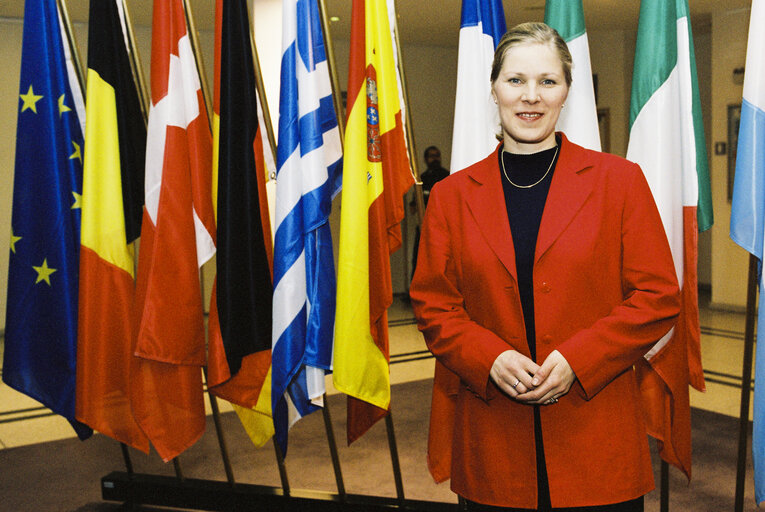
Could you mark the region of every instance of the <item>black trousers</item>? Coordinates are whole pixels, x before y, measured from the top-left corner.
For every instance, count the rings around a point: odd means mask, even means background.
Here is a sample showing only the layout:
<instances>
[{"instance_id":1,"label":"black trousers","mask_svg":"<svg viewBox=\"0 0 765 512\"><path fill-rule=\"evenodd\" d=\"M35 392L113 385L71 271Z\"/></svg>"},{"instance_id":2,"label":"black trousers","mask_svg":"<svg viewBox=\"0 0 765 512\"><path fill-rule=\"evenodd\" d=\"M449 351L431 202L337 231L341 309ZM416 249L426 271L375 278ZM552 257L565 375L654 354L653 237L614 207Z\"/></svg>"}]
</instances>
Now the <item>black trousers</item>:
<instances>
[{"instance_id":1,"label":"black trousers","mask_svg":"<svg viewBox=\"0 0 765 512\"><path fill-rule=\"evenodd\" d=\"M630 501L613 504L597 506L558 508L526 509L507 507L498 507L489 505L485 505L466 500L466 510L469 512L562 512L644 512L644 499L641 497Z\"/></svg>"}]
</instances>

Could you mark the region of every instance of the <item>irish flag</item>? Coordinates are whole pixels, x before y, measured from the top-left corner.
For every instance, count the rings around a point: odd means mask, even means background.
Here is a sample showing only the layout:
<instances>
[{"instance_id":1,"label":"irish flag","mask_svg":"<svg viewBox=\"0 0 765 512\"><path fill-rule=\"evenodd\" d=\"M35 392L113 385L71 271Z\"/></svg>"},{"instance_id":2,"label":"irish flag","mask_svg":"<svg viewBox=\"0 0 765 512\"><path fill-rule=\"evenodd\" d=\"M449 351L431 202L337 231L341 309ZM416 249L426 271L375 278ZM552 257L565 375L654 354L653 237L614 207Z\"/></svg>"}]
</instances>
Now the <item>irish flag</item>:
<instances>
[{"instance_id":1,"label":"irish flag","mask_svg":"<svg viewBox=\"0 0 765 512\"><path fill-rule=\"evenodd\" d=\"M640 164L651 188L669 241L682 294L682 310L676 326L645 356L645 362L637 365L649 433L658 440L662 458L681 469L690 477L691 446L688 383L701 391L705 388L701 361L697 287L697 231L709 229L712 223L711 193L687 0L651 0L641 2L630 108L630 135L627 158Z\"/></svg>"},{"instance_id":2,"label":"irish flag","mask_svg":"<svg viewBox=\"0 0 765 512\"><path fill-rule=\"evenodd\" d=\"M566 42L572 57L572 84L564 107L561 112L556 128L564 132L571 141L590 149L600 151L601 147L594 90L593 85L588 41L583 11L582 0L547 0L545 8L545 23L556 30Z\"/></svg>"},{"instance_id":3,"label":"irish flag","mask_svg":"<svg viewBox=\"0 0 765 512\"><path fill-rule=\"evenodd\" d=\"M413 182L406 150L386 2L382 0L353 0L348 89L348 116L345 137L335 334L333 383L337 389L349 395L347 436L349 443L359 437L387 413L390 403L389 355L387 323L387 309L392 303L390 256L401 244L400 222L404 215L402 196Z\"/></svg>"}]
</instances>

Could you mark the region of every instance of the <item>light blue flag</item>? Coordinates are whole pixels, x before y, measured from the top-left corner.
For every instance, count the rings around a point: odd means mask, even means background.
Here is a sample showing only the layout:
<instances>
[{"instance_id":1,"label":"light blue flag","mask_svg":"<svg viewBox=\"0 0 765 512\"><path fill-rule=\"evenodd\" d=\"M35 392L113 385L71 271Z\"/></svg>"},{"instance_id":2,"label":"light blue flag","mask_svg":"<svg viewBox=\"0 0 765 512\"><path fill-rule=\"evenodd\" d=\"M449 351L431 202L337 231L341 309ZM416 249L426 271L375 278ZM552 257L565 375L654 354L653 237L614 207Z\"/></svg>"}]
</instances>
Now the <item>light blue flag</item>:
<instances>
[{"instance_id":1,"label":"light blue flag","mask_svg":"<svg viewBox=\"0 0 765 512\"><path fill-rule=\"evenodd\" d=\"M736 166L730 230L730 236L735 242L760 260L760 298L758 322L759 332L765 332L765 284L762 278L763 242L765 234L765 63L761 57L765 52L765 33L760 25L765 16L765 0L753 0L751 11L743 94L736 160ZM754 393L753 455L756 503L761 504L765 498L765 344L757 340Z\"/></svg>"},{"instance_id":2,"label":"light blue flag","mask_svg":"<svg viewBox=\"0 0 765 512\"><path fill-rule=\"evenodd\" d=\"M80 229L81 215L83 126L84 115L81 89L67 60L68 47L63 39L55 0L27 0L25 6L12 216L11 249L8 281L3 381L11 387L33 398L68 420L82 440L92 434L91 429L75 420L75 378L77 331Z\"/></svg>"},{"instance_id":3,"label":"light blue flag","mask_svg":"<svg viewBox=\"0 0 765 512\"><path fill-rule=\"evenodd\" d=\"M341 178L342 152L317 3L309 0L285 0L283 4L283 34L277 158L277 180L275 214L272 374L272 405L276 440L285 455L287 447L287 431L296 420L321 406L325 389L324 376L331 369L336 287L331 236L328 220L332 197L338 192Z\"/></svg>"}]
</instances>

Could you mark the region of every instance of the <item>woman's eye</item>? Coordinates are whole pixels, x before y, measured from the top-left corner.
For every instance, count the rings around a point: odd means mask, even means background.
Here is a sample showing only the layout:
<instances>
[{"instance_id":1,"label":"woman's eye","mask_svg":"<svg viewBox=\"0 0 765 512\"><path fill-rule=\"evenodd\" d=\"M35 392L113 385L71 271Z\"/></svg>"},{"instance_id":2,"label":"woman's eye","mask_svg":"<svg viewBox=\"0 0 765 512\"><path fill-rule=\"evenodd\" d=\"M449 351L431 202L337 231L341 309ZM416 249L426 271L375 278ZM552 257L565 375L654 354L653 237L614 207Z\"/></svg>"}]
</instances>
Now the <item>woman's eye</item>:
<instances>
[{"instance_id":1,"label":"woman's eye","mask_svg":"<svg viewBox=\"0 0 765 512\"><path fill-rule=\"evenodd\" d=\"M550 79L545 79L540 82L544 85L555 85L556 82L554 80Z\"/></svg>"},{"instance_id":2,"label":"woman's eye","mask_svg":"<svg viewBox=\"0 0 765 512\"><path fill-rule=\"evenodd\" d=\"M521 79L519 78L510 78L508 81L509 83L514 84L518 84L522 83Z\"/></svg>"}]
</instances>

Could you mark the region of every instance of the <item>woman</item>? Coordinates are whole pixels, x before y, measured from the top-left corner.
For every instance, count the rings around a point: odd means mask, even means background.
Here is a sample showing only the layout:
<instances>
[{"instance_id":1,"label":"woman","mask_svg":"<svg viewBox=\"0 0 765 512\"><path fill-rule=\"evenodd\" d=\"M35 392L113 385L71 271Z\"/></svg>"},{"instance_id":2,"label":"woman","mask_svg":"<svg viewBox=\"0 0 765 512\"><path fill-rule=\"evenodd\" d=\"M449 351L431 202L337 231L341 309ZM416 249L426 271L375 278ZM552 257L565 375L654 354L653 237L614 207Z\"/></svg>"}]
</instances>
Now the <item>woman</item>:
<instances>
[{"instance_id":1,"label":"woman","mask_svg":"<svg viewBox=\"0 0 765 512\"><path fill-rule=\"evenodd\" d=\"M500 114L502 141L494 154L438 183L433 189L426 214L416 271L410 292L420 329L438 362L460 379L453 396L451 486L468 501L468 510L581 510L621 512L643 511L643 496L653 488L652 470L633 366L673 325L679 310L679 292L671 254L651 192L638 166L616 156L587 150L574 144L553 130L571 85L571 56L559 34L542 23L526 23L510 29L497 46L491 76L492 92Z\"/></svg>"}]
</instances>

